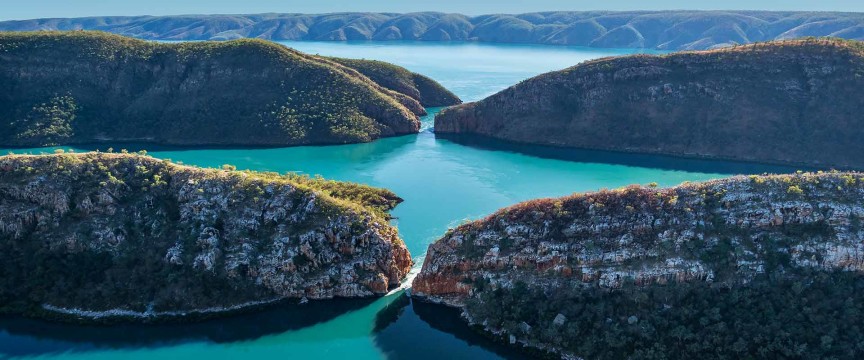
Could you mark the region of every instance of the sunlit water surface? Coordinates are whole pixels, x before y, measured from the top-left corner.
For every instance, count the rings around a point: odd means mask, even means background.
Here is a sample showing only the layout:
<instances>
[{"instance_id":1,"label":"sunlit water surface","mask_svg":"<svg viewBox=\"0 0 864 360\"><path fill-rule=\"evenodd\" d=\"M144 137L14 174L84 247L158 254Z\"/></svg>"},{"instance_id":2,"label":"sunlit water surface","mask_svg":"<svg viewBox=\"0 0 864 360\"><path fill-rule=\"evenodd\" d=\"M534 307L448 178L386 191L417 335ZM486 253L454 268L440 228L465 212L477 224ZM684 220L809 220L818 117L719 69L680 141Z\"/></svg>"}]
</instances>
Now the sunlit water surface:
<instances>
[{"instance_id":1,"label":"sunlit water surface","mask_svg":"<svg viewBox=\"0 0 864 360\"><path fill-rule=\"evenodd\" d=\"M663 186L719 177L729 174L787 170L762 165L702 161L598 152L519 148L522 154L480 144L468 146L437 138L431 131L432 115L424 117L422 133L356 145L262 149L216 149L172 150L146 146L152 156L207 167L233 164L242 169L319 174L327 178L359 182L390 189L406 200L393 213L394 221L419 266L428 245L453 225L490 214L497 209L533 198L559 196L577 192L656 182ZM445 359L521 358L519 353L503 348L468 330L459 320L456 312L434 306L410 303L402 290L376 300L317 303L298 308L282 308L194 325L90 327L59 325L17 318L0 318L0 357L36 356L54 358L111 359L195 358L200 359L271 358L278 359L331 358L372 359L384 358ZM285 42L289 46L313 54L389 61L434 78L466 101L477 100L534 75L571 66L588 59L632 53L636 51L524 45L388 43ZM54 148L10 150L17 152L51 152Z\"/></svg>"}]
</instances>

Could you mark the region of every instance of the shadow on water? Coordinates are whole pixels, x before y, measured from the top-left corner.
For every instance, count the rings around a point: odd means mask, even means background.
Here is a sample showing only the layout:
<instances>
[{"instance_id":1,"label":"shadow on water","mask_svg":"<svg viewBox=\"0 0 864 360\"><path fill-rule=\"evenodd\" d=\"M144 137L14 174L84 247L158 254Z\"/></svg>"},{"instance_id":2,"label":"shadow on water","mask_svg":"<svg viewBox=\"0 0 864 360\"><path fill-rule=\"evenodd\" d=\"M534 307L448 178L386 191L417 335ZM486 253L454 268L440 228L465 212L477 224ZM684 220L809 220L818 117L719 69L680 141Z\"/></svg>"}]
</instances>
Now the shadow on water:
<instances>
[{"instance_id":1,"label":"shadow on water","mask_svg":"<svg viewBox=\"0 0 864 360\"><path fill-rule=\"evenodd\" d=\"M172 159L176 161L206 167L216 167L226 163L234 165L241 169L251 169L259 171L296 171L295 167L301 164L335 162L354 165L377 162L404 151L417 141L417 134L411 134L400 136L388 137L365 143L282 147L234 146L181 146L144 143L109 143L81 144L36 148L1 148L2 154L9 152L23 154L52 154L56 149L71 150L82 152L98 151L106 152L110 149L117 153L122 151L137 152L144 150L155 157Z\"/></svg>"},{"instance_id":2,"label":"shadow on water","mask_svg":"<svg viewBox=\"0 0 864 360\"><path fill-rule=\"evenodd\" d=\"M219 144L213 145L177 145L142 142L102 142L73 144L49 147L50 149L57 148L73 148L88 151L100 151L105 152L110 148L115 152L119 152L124 149L130 152L138 152L142 150L149 152L176 152L210 150L263 150L278 151L286 149L296 151L308 150L317 151L324 149L335 151L342 149L347 153L376 154L383 150L412 142L415 135L414 133L401 135L385 137L368 142L300 145L290 146L268 145L233 145L229 144L223 145ZM16 150L31 149L35 151L42 151L49 153L48 148L43 149L23 147L17 148L13 147L8 150ZM388 140L395 143L395 144L388 143Z\"/></svg>"},{"instance_id":3,"label":"shadow on water","mask_svg":"<svg viewBox=\"0 0 864 360\"><path fill-rule=\"evenodd\" d=\"M512 152L543 158L580 162L614 164L639 167L705 173L742 174L782 173L790 173L799 170L820 170L811 166L796 166L737 161L730 161L661 155L572 148L518 143L477 135L435 133L436 138L450 141L457 144L485 150L492 150Z\"/></svg>"},{"instance_id":4,"label":"shadow on water","mask_svg":"<svg viewBox=\"0 0 864 360\"><path fill-rule=\"evenodd\" d=\"M318 144L289 146L269 145L247 145L225 144L203 145L180 145L166 144L154 142L100 142L76 143L63 145L51 146L43 148L19 147L8 147L9 150L16 150L31 149L35 151L42 151L51 153L45 149L62 148L73 148L88 151L99 151L106 152L109 148L116 152L120 152L121 149L131 152L137 152L143 150L150 152L171 151L225 150L267 150L291 148L301 148L305 147L314 148L335 148L343 146L370 144L375 141L366 143L332 144ZM382 139L396 138L409 135L393 136Z\"/></svg>"},{"instance_id":5,"label":"shadow on water","mask_svg":"<svg viewBox=\"0 0 864 360\"><path fill-rule=\"evenodd\" d=\"M403 294L379 312L375 320L374 337L376 346L387 355L388 359L434 360L445 359L529 359L533 357L518 352L515 348L509 347L496 342L471 329L461 317L459 310L445 306L414 301L408 296Z\"/></svg>"},{"instance_id":6,"label":"shadow on water","mask_svg":"<svg viewBox=\"0 0 864 360\"><path fill-rule=\"evenodd\" d=\"M81 325L58 323L13 316L0 316L0 358L19 356L31 356L65 352L78 352L125 348L160 347L192 342L226 343L256 339L266 335L276 334L308 327L327 321L349 312L361 309L371 304L376 299L332 299L334 300L312 301L304 305L284 304L267 307L254 311L222 318L182 324L130 324L108 325Z\"/></svg>"}]
</instances>

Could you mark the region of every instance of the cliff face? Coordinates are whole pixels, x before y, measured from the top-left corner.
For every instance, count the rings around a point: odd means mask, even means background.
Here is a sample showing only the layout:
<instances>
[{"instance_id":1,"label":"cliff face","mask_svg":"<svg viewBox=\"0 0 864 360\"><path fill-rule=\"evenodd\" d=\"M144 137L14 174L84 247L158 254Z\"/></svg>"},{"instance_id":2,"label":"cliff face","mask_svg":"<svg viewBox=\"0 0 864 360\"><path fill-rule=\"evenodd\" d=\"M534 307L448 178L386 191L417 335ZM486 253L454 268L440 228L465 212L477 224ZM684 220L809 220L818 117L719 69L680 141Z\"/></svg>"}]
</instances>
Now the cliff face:
<instances>
[{"instance_id":1,"label":"cliff face","mask_svg":"<svg viewBox=\"0 0 864 360\"><path fill-rule=\"evenodd\" d=\"M414 133L420 128L417 114L426 114L419 102L404 94L385 88L353 69L319 57L307 55L279 45L258 40L171 44L146 42L102 33L83 32L0 33L0 144L12 146L33 146L110 141L129 141L184 145L287 145L345 143L370 141L380 137Z\"/></svg>"},{"instance_id":2,"label":"cliff face","mask_svg":"<svg viewBox=\"0 0 864 360\"><path fill-rule=\"evenodd\" d=\"M384 214L401 200L388 191L357 185L275 174L192 168L143 156L89 153L80 155L0 156L0 291L0 311L45 316L57 313L85 318L123 316L147 320L164 316L201 313L217 313L284 299L327 299L335 297L364 297L381 295L400 282L412 266L411 256Z\"/></svg>"},{"instance_id":3,"label":"cliff face","mask_svg":"<svg viewBox=\"0 0 864 360\"><path fill-rule=\"evenodd\" d=\"M635 187L526 202L498 212L485 219L458 227L430 246L422 270L413 283L413 297L464 308L467 319L493 333L509 336L509 340L567 355L589 358L659 358L687 358L704 350L709 358L728 356L757 356L768 347L786 353L789 342L812 349L797 354L855 358L861 352L856 339L834 334L862 320L862 315L850 309L864 309L864 301L854 295L864 284L864 228L860 225L864 214L864 173L822 173L773 176L737 177L664 189ZM836 343L820 347L821 336L833 337ZM827 330L823 322L837 321Z\"/></svg>"},{"instance_id":4,"label":"cliff face","mask_svg":"<svg viewBox=\"0 0 864 360\"><path fill-rule=\"evenodd\" d=\"M864 97L860 96L864 83L864 47L861 43L836 40L798 40L751 45L713 51L677 53L663 56L636 55L591 61L563 70L531 78L481 101L445 109L435 117L435 131L441 133L474 134L523 143L596 149L821 166L864 168L864 144L857 140L864 134L860 114L864 109Z\"/></svg>"},{"instance_id":5,"label":"cliff face","mask_svg":"<svg viewBox=\"0 0 864 360\"><path fill-rule=\"evenodd\" d=\"M383 41L401 40L416 41L473 41L507 43L532 43L616 48L639 47L675 50L692 50L806 36L833 36L850 39L864 40L864 17L859 13L744 11L629 11L625 12L603 11L575 12L562 11L522 14L499 14L475 16L429 12L400 14L386 13L288 14L102 17L63 19L41 19L0 22L0 29L9 31L62 30L85 29L106 31L139 38L167 40L226 40L246 37L279 40L344 41L348 40Z\"/></svg>"}]
</instances>

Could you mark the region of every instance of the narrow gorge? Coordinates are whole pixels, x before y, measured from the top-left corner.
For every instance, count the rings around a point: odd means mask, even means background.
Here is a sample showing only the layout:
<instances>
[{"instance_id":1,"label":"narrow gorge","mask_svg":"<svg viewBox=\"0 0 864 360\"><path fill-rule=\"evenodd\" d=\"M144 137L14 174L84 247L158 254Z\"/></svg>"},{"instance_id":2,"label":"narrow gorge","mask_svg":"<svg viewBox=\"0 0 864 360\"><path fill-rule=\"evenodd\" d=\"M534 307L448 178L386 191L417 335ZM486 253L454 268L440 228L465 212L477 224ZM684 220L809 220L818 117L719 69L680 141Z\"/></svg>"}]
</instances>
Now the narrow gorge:
<instances>
[{"instance_id":1,"label":"narrow gorge","mask_svg":"<svg viewBox=\"0 0 864 360\"><path fill-rule=\"evenodd\" d=\"M108 17L0 22L0 28L64 29L0 35L0 155L0 197L0 358L139 358L320 358L615 359L864 358L864 173L828 170L864 167L861 124L864 44L855 41L815 38L733 46L735 42L830 32L854 39L859 14L752 12L558 12L467 17L455 14L295 14ZM243 37L308 40L352 40L369 36L373 41L295 41L281 44ZM522 41L564 45L575 42L589 47L473 43ZM666 53L644 49L723 49ZM95 28L122 35L68 29ZM176 39L221 40L172 43ZM621 43L637 48L607 49Z\"/></svg>"}]
</instances>

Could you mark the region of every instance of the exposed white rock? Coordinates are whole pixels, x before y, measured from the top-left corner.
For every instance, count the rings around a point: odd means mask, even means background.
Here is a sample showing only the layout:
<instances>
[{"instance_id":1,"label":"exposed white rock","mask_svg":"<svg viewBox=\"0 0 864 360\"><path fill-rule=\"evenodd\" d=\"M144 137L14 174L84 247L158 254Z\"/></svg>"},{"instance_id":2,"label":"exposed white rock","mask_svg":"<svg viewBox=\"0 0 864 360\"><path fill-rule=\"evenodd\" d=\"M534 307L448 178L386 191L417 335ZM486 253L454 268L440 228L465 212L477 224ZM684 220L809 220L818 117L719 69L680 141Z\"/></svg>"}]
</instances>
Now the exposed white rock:
<instances>
[{"instance_id":1,"label":"exposed white rock","mask_svg":"<svg viewBox=\"0 0 864 360\"><path fill-rule=\"evenodd\" d=\"M566 316L563 316L565 315L559 313L556 316L553 320L553 325L557 326L561 326L565 324L567 320Z\"/></svg>"}]
</instances>

